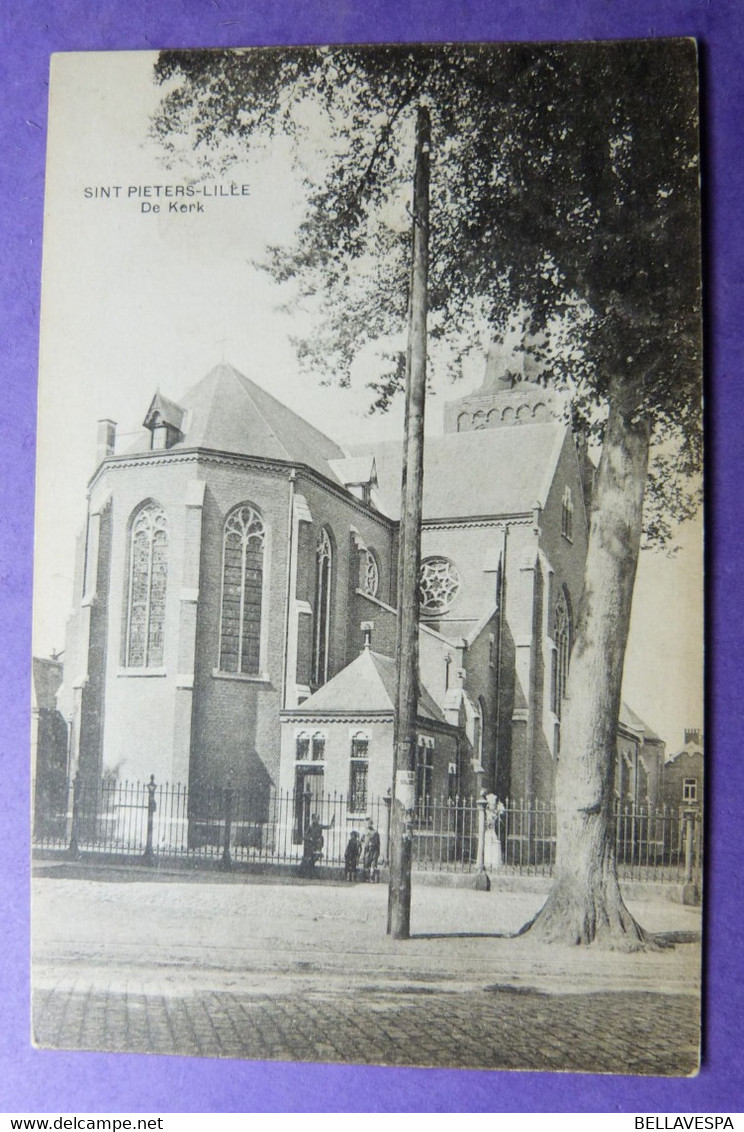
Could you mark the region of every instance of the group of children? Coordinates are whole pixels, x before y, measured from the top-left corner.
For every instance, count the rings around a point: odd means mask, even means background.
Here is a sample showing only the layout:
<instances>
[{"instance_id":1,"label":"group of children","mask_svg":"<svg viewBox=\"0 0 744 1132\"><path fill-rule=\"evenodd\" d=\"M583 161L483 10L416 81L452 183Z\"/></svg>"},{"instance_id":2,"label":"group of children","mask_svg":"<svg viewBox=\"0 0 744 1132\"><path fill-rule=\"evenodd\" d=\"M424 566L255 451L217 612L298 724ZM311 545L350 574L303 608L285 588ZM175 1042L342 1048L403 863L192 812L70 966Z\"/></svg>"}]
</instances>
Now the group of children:
<instances>
[{"instance_id":1,"label":"group of children","mask_svg":"<svg viewBox=\"0 0 744 1132\"><path fill-rule=\"evenodd\" d=\"M344 856L344 879L350 881L357 881L360 856L362 861L362 879L377 883L379 879L380 836L374 825L373 821L369 818L365 833L361 839L356 829L351 832Z\"/></svg>"},{"instance_id":2,"label":"group of children","mask_svg":"<svg viewBox=\"0 0 744 1132\"><path fill-rule=\"evenodd\" d=\"M344 880L357 881L361 857L362 880L379 882L380 837L371 818L367 822L366 830L361 838L355 829L351 832L344 856ZM322 857L324 844L323 831L332 828L335 823L335 815L327 825L322 825L317 814L313 814L303 839L303 855L298 874L306 879L315 876L315 866Z\"/></svg>"}]
</instances>

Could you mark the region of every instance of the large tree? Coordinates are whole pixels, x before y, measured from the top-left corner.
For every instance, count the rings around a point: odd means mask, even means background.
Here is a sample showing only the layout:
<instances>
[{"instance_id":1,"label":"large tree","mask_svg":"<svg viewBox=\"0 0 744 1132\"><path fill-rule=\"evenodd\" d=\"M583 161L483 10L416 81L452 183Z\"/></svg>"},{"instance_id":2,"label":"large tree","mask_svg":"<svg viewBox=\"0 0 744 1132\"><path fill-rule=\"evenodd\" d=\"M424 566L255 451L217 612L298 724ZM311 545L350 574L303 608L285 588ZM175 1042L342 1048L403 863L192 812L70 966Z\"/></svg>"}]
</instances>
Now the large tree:
<instances>
[{"instance_id":1,"label":"large tree","mask_svg":"<svg viewBox=\"0 0 744 1132\"><path fill-rule=\"evenodd\" d=\"M701 451L701 370L696 49L690 40L591 44L406 46L162 53L155 69L165 93L152 127L168 152L186 146L212 168L280 134L292 139L304 192L304 214L290 245L272 249L264 266L279 280L292 281L298 302L314 306L315 333L297 345L301 360L325 379L348 383L357 354L366 347L387 343L386 362L372 383L374 401L383 411L401 385L406 361L394 345L406 318L410 232L400 203L410 198L412 123L416 106L427 104L432 120L429 322L432 356L456 374L475 337L503 335L517 311L529 313L531 345L545 378L570 388L574 426L602 445L590 514L589 546L569 675L556 782L558 837L555 883L545 906L529 928L544 938L640 947L647 938L621 902L610 831L615 739L635 574L642 538L663 543L698 504Z\"/></svg>"}]
</instances>

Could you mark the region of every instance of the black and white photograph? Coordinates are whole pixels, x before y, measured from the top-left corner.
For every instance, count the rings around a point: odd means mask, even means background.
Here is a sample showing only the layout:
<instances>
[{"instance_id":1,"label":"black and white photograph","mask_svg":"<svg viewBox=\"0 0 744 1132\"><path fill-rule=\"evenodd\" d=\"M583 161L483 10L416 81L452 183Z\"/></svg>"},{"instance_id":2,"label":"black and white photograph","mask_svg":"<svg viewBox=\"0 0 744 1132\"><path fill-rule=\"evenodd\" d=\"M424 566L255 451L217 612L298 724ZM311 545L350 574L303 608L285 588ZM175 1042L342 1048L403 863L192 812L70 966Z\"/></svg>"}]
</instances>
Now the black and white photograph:
<instances>
[{"instance_id":1,"label":"black and white photograph","mask_svg":"<svg viewBox=\"0 0 744 1132\"><path fill-rule=\"evenodd\" d=\"M688 1077L699 1072L704 895L703 446L699 60L692 38L592 42L304 47L63 53L52 56L45 198L37 450L32 691L32 1040L37 1048L293 1062Z\"/></svg>"}]
</instances>

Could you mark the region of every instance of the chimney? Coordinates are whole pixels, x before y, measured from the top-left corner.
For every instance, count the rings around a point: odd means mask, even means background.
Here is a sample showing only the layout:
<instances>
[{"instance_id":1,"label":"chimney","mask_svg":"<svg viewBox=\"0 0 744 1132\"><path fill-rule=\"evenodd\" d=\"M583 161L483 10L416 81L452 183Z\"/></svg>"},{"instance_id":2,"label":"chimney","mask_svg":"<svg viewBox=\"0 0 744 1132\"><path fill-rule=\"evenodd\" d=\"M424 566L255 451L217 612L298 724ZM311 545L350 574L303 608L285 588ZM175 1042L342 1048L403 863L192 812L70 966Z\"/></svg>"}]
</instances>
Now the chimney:
<instances>
[{"instance_id":1,"label":"chimney","mask_svg":"<svg viewBox=\"0 0 744 1132\"><path fill-rule=\"evenodd\" d=\"M691 743L702 747L702 732L700 728L684 729L684 744L685 746Z\"/></svg>"},{"instance_id":2,"label":"chimney","mask_svg":"<svg viewBox=\"0 0 744 1132\"><path fill-rule=\"evenodd\" d=\"M114 455L115 448L116 428L116 422L109 419L100 419L97 424L96 451L96 467L107 457Z\"/></svg>"}]
</instances>

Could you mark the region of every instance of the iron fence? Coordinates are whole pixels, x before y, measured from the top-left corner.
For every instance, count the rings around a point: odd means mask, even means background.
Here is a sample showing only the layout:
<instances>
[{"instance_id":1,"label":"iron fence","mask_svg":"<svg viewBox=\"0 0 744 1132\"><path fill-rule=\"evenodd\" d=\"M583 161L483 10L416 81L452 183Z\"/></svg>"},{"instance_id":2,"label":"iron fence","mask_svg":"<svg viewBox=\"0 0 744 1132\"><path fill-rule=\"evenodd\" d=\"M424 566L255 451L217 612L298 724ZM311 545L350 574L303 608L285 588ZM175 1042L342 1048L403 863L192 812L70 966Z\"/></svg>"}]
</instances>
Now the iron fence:
<instances>
[{"instance_id":1,"label":"iron fence","mask_svg":"<svg viewBox=\"0 0 744 1132\"><path fill-rule=\"evenodd\" d=\"M93 783L77 780L56 793L53 805L38 799L34 808L33 847L39 851L151 862L172 860L215 861L225 864L294 865L302 861L304 833L316 813L323 828L322 864L343 868L345 851L352 829L362 836L370 817L380 834L382 864L387 861L390 817L390 797L368 797L364 814L351 809L349 797L339 794L311 795L269 787L260 791L228 787L188 788L182 784L156 783L153 777L146 783L107 779ZM484 797L425 797L418 801L412 824L412 862L415 870L473 872L483 868L490 874L551 876L554 868L556 848L556 815L554 805L510 798L489 807ZM700 881L701 865L701 821L691 809L616 804L612 817L612 835L620 879L656 882Z\"/></svg>"}]
</instances>

